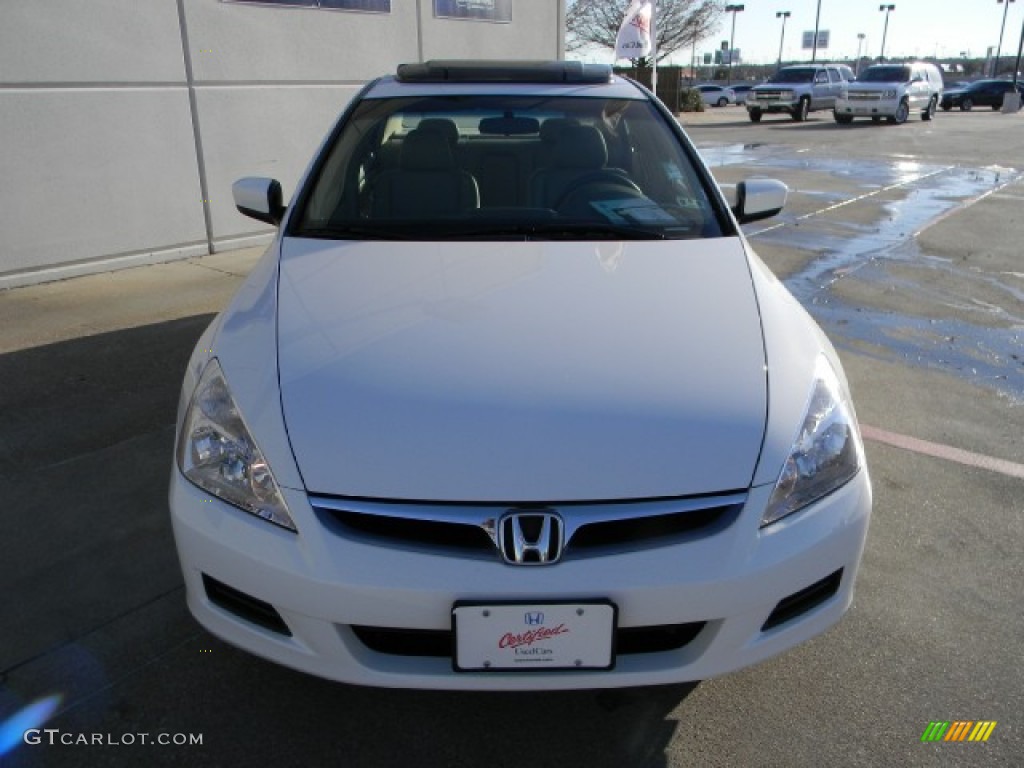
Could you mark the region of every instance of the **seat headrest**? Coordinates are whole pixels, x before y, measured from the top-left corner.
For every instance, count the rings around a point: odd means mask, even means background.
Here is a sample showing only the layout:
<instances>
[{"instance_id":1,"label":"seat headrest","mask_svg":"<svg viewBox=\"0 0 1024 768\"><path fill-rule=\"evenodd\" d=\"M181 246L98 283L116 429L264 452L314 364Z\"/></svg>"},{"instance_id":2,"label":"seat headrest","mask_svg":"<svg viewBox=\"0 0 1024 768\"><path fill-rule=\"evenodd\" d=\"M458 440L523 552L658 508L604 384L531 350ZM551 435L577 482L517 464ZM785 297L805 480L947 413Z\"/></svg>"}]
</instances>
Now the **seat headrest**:
<instances>
[{"instance_id":1,"label":"seat headrest","mask_svg":"<svg viewBox=\"0 0 1024 768\"><path fill-rule=\"evenodd\" d=\"M444 136L450 147L454 149L457 145L460 137L459 131L454 121L447 118L425 118L420 121L416 130L439 133Z\"/></svg>"},{"instance_id":2,"label":"seat headrest","mask_svg":"<svg viewBox=\"0 0 1024 768\"><path fill-rule=\"evenodd\" d=\"M486 117L481 119L478 124L479 134L485 135L519 136L537 134L541 124L536 117L516 116L510 112L506 112L503 116Z\"/></svg>"},{"instance_id":3,"label":"seat headrest","mask_svg":"<svg viewBox=\"0 0 1024 768\"><path fill-rule=\"evenodd\" d=\"M606 166L608 159L607 148L602 134L595 128L587 126L573 126L569 125L562 129L557 143L557 152L554 159L557 167L570 168L599 169Z\"/></svg>"},{"instance_id":4,"label":"seat headrest","mask_svg":"<svg viewBox=\"0 0 1024 768\"><path fill-rule=\"evenodd\" d=\"M581 125L576 118L549 118L542 123L540 129L540 137L543 142L548 143L555 143L560 139L562 132L568 127L577 126Z\"/></svg>"},{"instance_id":5,"label":"seat headrest","mask_svg":"<svg viewBox=\"0 0 1024 768\"><path fill-rule=\"evenodd\" d=\"M431 171L452 170L455 166L454 159L447 140L441 133L432 131L416 129L409 133L405 138L402 145L401 166L404 170L421 171Z\"/></svg>"}]
</instances>

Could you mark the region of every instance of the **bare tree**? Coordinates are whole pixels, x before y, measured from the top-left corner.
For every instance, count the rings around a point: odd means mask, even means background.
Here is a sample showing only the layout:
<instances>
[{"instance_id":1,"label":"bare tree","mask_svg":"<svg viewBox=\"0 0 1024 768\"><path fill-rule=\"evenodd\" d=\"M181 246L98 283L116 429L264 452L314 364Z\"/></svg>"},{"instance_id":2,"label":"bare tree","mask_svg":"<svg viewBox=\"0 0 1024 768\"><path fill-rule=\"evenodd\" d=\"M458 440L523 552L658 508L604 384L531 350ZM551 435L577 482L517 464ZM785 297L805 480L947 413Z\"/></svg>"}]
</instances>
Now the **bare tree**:
<instances>
[{"instance_id":1,"label":"bare tree","mask_svg":"<svg viewBox=\"0 0 1024 768\"><path fill-rule=\"evenodd\" d=\"M659 61L677 51L707 38L714 33L724 13L724 3L713 0L657 0L657 16L655 26L657 41L657 57ZM614 49L617 34L631 0L570 0L566 18L567 36L567 47L571 51L594 45Z\"/></svg>"}]
</instances>

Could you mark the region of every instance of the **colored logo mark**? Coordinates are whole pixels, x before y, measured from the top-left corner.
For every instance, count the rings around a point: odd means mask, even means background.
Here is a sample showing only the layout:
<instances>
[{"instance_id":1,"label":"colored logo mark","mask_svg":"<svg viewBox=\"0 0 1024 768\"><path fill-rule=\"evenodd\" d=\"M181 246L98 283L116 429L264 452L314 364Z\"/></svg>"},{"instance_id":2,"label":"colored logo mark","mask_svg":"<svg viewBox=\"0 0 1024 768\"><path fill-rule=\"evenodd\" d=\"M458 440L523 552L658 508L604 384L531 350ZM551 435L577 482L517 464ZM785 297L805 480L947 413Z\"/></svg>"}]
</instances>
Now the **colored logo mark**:
<instances>
[{"instance_id":1,"label":"colored logo mark","mask_svg":"<svg viewBox=\"0 0 1024 768\"><path fill-rule=\"evenodd\" d=\"M997 721L931 721L920 738L922 742L936 742L940 741L953 742L983 742L988 740L997 724Z\"/></svg>"}]
</instances>

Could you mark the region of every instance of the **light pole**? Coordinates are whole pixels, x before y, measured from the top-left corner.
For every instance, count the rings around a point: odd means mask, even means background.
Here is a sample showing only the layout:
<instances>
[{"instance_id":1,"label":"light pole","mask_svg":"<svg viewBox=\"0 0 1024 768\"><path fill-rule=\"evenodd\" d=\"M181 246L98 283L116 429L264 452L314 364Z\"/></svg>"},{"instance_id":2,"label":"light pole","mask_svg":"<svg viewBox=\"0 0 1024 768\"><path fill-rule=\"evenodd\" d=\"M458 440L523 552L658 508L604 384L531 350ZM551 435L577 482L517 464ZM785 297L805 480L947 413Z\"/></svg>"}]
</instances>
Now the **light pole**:
<instances>
[{"instance_id":1,"label":"light pole","mask_svg":"<svg viewBox=\"0 0 1024 768\"><path fill-rule=\"evenodd\" d=\"M732 14L732 24L730 40L729 61L727 71L727 85L731 83L731 72L734 55L734 42L736 19L736 14L744 11L745 7L743 4L730 4L725 6L725 11Z\"/></svg>"},{"instance_id":2,"label":"light pole","mask_svg":"<svg viewBox=\"0 0 1024 768\"><path fill-rule=\"evenodd\" d=\"M1022 29L1014 71L1014 76L1013 80L1015 87L1018 82L1018 73L1020 69L1022 54L1024 51L1024 23L1022 23Z\"/></svg>"},{"instance_id":3,"label":"light pole","mask_svg":"<svg viewBox=\"0 0 1024 768\"><path fill-rule=\"evenodd\" d=\"M821 4L821 0L818 0L817 5L814 38L812 45L812 63L816 62L816 54L818 39Z\"/></svg>"},{"instance_id":4,"label":"light pole","mask_svg":"<svg viewBox=\"0 0 1024 768\"><path fill-rule=\"evenodd\" d=\"M883 4L879 6L879 11L885 11L885 22L879 62L884 61L884 55L887 33L889 14L891 11L895 10L895 4Z\"/></svg>"},{"instance_id":5,"label":"light pole","mask_svg":"<svg viewBox=\"0 0 1024 768\"><path fill-rule=\"evenodd\" d=\"M859 76L859 67L861 59L861 51L863 42L866 37L865 33L857 33L858 42L858 46L856 58L855 63L855 74Z\"/></svg>"},{"instance_id":6,"label":"light pole","mask_svg":"<svg viewBox=\"0 0 1024 768\"><path fill-rule=\"evenodd\" d=\"M1006 0L1004 7L1004 11L999 39L999 41L991 75L993 77L998 77L999 60L1001 51L1001 47L1005 30L1005 26L1009 4L1016 1L1014 0ZM1003 4L1005 0L997 0L997 3Z\"/></svg>"},{"instance_id":7,"label":"light pole","mask_svg":"<svg viewBox=\"0 0 1024 768\"><path fill-rule=\"evenodd\" d=\"M782 62L783 47L785 31L786 19L790 17L791 13L788 11L780 11L776 13L776 17L782 19L782 24L778 60L777 66L781 68Z\"/></svg>"}]
</instances>

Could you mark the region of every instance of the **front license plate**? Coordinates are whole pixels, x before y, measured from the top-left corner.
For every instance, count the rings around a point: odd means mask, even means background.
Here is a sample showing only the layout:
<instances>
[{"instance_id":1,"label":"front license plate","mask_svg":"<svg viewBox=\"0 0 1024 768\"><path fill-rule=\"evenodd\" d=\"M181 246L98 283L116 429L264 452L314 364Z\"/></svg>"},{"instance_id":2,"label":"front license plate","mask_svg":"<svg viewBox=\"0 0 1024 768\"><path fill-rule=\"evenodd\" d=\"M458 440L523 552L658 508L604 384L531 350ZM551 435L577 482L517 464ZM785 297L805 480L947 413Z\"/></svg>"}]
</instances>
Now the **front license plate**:
<instances>
[{"instance_id":1,"label":"front license plate","mask_svg":"<svg viewBox=\"0 0 1024 768\"><path fill-rule=\"evenodd\" d=\"M456 642L454 665L456 671L536 671L567 669L610 669L614 664L613 639L616 620L616 607L608 601L558 604L457 604L453 609L453 626Z\"/></svg>"}]
</instances>

